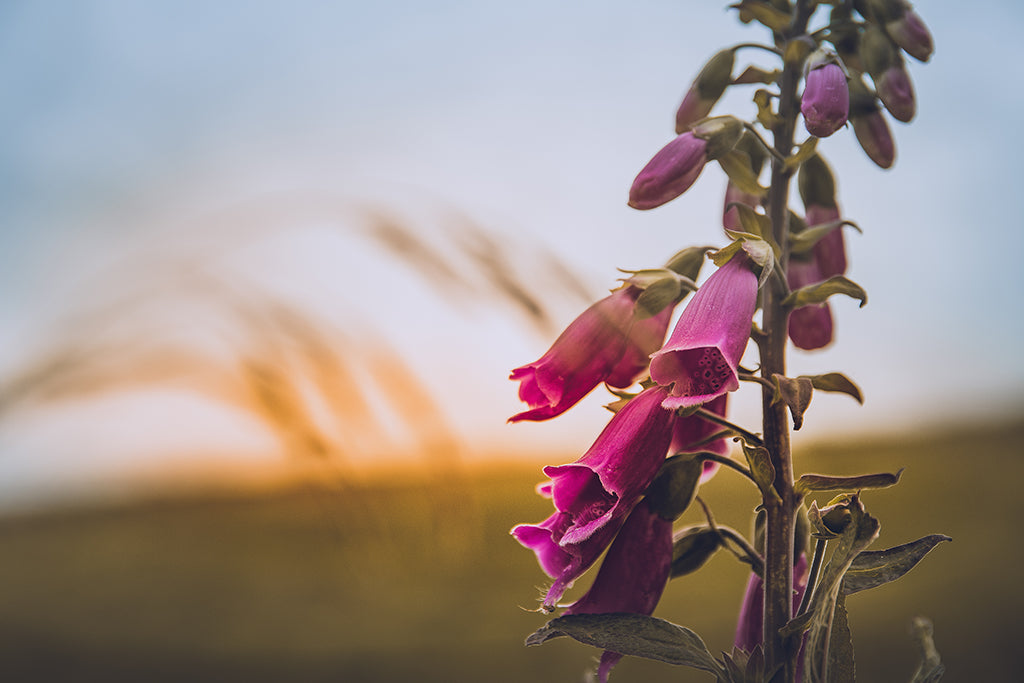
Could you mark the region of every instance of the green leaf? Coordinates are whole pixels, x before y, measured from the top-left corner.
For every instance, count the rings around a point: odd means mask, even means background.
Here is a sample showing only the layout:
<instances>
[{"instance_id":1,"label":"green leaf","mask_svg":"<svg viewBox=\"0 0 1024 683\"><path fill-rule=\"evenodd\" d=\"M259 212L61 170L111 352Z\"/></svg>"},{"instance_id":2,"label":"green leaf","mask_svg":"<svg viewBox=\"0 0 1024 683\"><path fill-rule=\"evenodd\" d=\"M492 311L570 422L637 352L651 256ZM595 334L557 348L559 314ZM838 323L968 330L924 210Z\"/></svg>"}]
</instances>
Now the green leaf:
<instances>
[{"instance_id":1,"label":"green leaf","mask_svg":"<svg viewBox=\"0 0 1024 683\"><path fill-rule=\"evenodd\" d=\"M854 651L844 597L841 593L837 599L829 642L829 676L828 683L856 683Z\"/></svg>"},{"instance_id":2,"label":"green leaf","mask_svg":"<svg viewBox=\"0 0 1024 683\"><path fill-rule=\"evenodd\" d=\"M863 489L885 488L895 485L899 480L903 469L895 473L883 473L842 477L811 474L803 474L794 485L794 489L797 494L802 496L812 492L833 491L855 491Z\"/></svg>"},{"instance_id":3,"label":"green leaf","mask_svg":"<svg viewBox=\"0 0 1024 683\"><path fill-rule=\"evenodd\" d=\"M761 446L750 446L743 442L742 447L748 463L752 477L766 500L782 500L774 487L775 469L771 462L769 451Z\"/></svg>"},{"instance_id":4,"label":"green leaf","mask_svg":"<svg viewBox=\"0 0 1024 683\"><path fill-rule=\"evenodd\" d=\"M689 506L695 497L703 469L703 461L691 454L680 454L667 459L663 464L646 491L646 499L652 510L665 519L676 521Z\"/></svg>"},{"instance_id":5,"label":"green leaf","mask_svg":"<svg viewBox=\"0 0 1024 683\"><path fill-rule=\"evenodd\" d=\"M806 622L807 634L804 650L804 680L817 681L832 681L829 676L830 660L830 638L844 575L855 558L878 537L880 525L878 520L867 513L860 501L859 495L845 497L845 503L841 504L849 515L849 522L842 531L833 554L824 569L807 611L810 617ZM786 635L795 635L805 625L803 620L795 620L782 629Z\"/></svg>"},{"instance_id":6,"label":"green leaf","mask_svg":"<svg viewBox=\"0 0 1024 683\"><path fill-rule=\"evenodd\" d=\"M737 239L721 249L711 253L710 257L714 264L718 267L725 265L736 253L742 249L742 242Z\"/></svg>"},{"instance_id":7,"label":"green leaf","mask_svg":"<svg viewBox=\"0 0 1024 683\"><path fill-rule=\"evenodd\" d=\"M772 109L773 94L767 90L760 89L755 92L753 99L758 108L757 121L764 127L769 130L774 129L781 119Z\"/></svg>"},{"instance_id":8,"label":"green leaf","mask_svg":"<svg viewBox=\"0 0 1024 683\"><path fill-rule=\"evenodd\" d=\"M716 675L724 671L716 659L710 654L701 638L691 630L658 618L638 614L624 613L604 614L577 614L561 616L551 621L527 638L526 646L539 645L553 638L567 636L585 644L623 654L648 658L676 665L688 666L707 671Z\"/></svg>"},{"instance_id":9,"label":"green leaf","mask_svg":"<svg viewBox=\"0 0 1024 683\"><path fill-rule=\"evenodd\" d=\"M739 10L739 17L741 22L748 23L755 20L774 31L781 31L790 25L792 19L789 14L761 0L744 0L728 7Z\"/></svg>"},{"instance_id":10,"label":"green leaf","mask_svg":"<svg viewBox=\"0 0 1024 683\"><path fill-rule=\"evenodd\" d=\"M933 640L933 626L931 621L924 617L916 617L912 623L912 633L921 653L922 660L911 683L937 683L944 673L945 669Z\"/></svg>"},{"instance_id":11,"label":"green leaf","mask_svg":"<svg viewBox=\"0 0 1024 683\"><path fill-rule=\"evenodd\" d=\"M802 376L810 379L814 388L821 391L844 393L853 397L858 403L863 404L863 397L859 387L848 378L841 373L834 372L820 375L808 376Z\"/></svg>"},{"instance_id":12,"label":"green leaf","mask_svg":"<svg viewBox=\"0 0 1024 683\"><path fill-rule=\"evenodd\" d=\"M804 287L793 292L782 301L784 305L798 308L807 305L824 303L831 296L837 294L843 294L859 300L861 308L866 304L867 298L866 293L861 286L843 276L834 276L823 282Z\"/></svg>"},{"instance_id":13,"label":"green leaf","mask_svg":"<svg viewBox=\"0 0 1024 683\"><path fill-rule=\"evenodd\" d=\"M859 232L862 232L856 224L850 221L837 220L807 228L790 234L789 243L792 254L802 254L809 253L817 243L833 230L847 225L852 227Z\"/></svg>"},{"instance_id":14,"label":"green leaf","mask_svg":"<svg viewBox=\"0 0 1024 683\"><path fill-rule=\"evenodd\" d=\"M797 168L803 163L815 155L818 138L811 136L798 146L797 151L791 156L787 158L784 163L784 170L791 171Z\"/></svg>"},{"instance_id":15,"label":"green leaf","mask_svg":"<svg viewBox=\"0 0 1024 683\"><path fill-rule=\"evenodd\" d=\"M675 534L673 542L673 551L670 578L674 578L692 573L704 565L721 546L721 536L713 529L705 525L684 528Z\"/></svg>"},{"instance_id":16,"label":"green leaf","mask_svg":"<svg viewBox=\"0 0 1024 683\"><path fill-rule=\"evenodd\" d=\"M778 400L783 400L790 410L795 431L801 428L804 414L813 396L813 385L810 379L805 377L789 378L776 373L772 376L776 389L774 402Z\"/></svg>"},{"instance_id":17,"label":"green leaf","mask_svg":"<svg viewBox=\"0 0 1024 683\"><path fill-rule=\"evenodd\" d=\"M865 551L858 555L851 565L844 579L843 594L851 594L877 587L898 579L907 573L923 559L931 550L944 541L952 541L950 537L939 534L933 534L912 542L880 551Z\"/></svg>"},{"instance_id":18,"label":"green leaf","mask_svg":"<svg viewBox=\"0 0 1024 683\"><path fill-rule=\"evenodd\" d=\"M746 193L762 198L767 195L767 189L759 184L757 176L752 168L749 156L738 149L734 149L719 157L717 161L735 186Z\"/></svg>"},{"instance_id":19,"label":"green leaf","mask_svg":"<svg viewBox=\"0 0 1024 683\"><path fill-rule=\"evenodd\" d=\"M757 213L752 207L739 203L731 204L737 211L742 226L744 231L762 240L770 240L772 235L771 219L767 216Z\"/></svg>"}]
</instances>

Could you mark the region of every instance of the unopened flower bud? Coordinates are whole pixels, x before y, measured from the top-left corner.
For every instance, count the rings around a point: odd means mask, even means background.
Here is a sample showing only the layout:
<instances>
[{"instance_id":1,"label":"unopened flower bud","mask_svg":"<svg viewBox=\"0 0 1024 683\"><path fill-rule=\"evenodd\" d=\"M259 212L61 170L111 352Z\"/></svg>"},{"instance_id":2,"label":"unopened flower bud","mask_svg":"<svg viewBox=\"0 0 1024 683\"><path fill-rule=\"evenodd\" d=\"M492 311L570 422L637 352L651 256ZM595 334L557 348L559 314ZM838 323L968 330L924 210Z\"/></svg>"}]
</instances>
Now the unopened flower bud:
<instances>
[{"instance_id":1,"label":"unopened flower bud","mask_svg":"<svg viewBox=\"0 0 1024 683\"><path fill-rule=\"evenodd\" d=\"M659 151L638 174L630 188L628 205L635 209L646 210L658 207L681 195L690 187L700 174L708 159L707 152L708 142L695 136L693 132L687 132L678 136Z\"/></svg>"},{"instance_id":2,"label":"unopened flower bud","mask_svg":"<svg viewBox=\"0 0 1024 683\"><path fill-rule=\"evenodd\" d=\"M877 92L880 99L892 116L901 122L910 122L914 117L916 110L914 91L908 74L902 64L902 60L898 60L896 65L892 66L879 77L875 79Z\"/></svg>"},{"instance_id":3,"label":"unopened flower bud","mask_svg":"<svg viewBox=\"0 0 1024 683\"><path fill-rule=\"evenodd\" d=\"M676 114L676 133L680 134L688 130L693 123L708 116L715 105L731 82L731 74L734 63L734 50L727 49L719 52L708 61L697 76L684 98Z\"/></svg>"},{"instance_id":4,"label":"unopened flower bud","mask_svg":"<svg viewBox=\"0 0 1024 683\"><path fill-rule=\"evenodd\" d=\"M845 71L837 61L835 53L825 50L818 50L808 59L805 78L805 86L801 101L801 109L808 132L818 137L828 137L838 130L846 123L849 112L849 93Z\"/></svg>"},{"instance_id":5,"label":"unopened flower bud","mask_svg":"<svg viewBox=\"0 0 1024 683\"><path fill-rule=\"evenodd\" d=\"M893 165L895 158L895 145L889 128L882 113L877 110L871 113L855 117L851 121L856 137L862 148L871 160L884 169L888 169Z\"/></svg>"},{"instance_id":6,"label":"unopened flower bud","mask_svg":"<svg viewBox=\"0 0 1024 683\"><path fill-rule=\"evenodd\" d=\"M908 8L901 18L887 23L886 29L894 42L908 54L922 62L928 62L934 50L932 36L923 21L917 13Z\"/></svg>"}]
</instances>

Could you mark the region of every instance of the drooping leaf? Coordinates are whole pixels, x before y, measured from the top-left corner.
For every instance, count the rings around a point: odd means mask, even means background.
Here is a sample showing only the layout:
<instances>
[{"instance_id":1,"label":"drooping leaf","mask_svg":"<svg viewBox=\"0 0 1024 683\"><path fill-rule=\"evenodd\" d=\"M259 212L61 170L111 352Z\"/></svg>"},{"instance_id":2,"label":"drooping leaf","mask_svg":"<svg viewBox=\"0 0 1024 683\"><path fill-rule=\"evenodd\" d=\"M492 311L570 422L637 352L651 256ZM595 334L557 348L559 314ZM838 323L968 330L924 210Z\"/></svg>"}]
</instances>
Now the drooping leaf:
<instances>
[{"instance_id":1,"label":"drooping leaf","mask_svg":"<svg viewBox=\"0 0 1024 683\"><path fill-rule=\"evenodd\" d=\"M760 89L755 92L753 99L758 108L757 120L761 125L770 130L774 128L780 120L779 116L774 112L771 105L773 96L771 91Z\"/></svg>"},{"instance_id":2,"label":"drooping leaf","mask_svg":"<svg viewBox=\"0 0 1024 683\"><path fill-rule=\"evenodd\" d=\"M757 176L752 169L749 157L746 153L733 148L733 150L719 157L717 161L736 187L748 194L763 198L767 193L767 189L758 183Z\"/></svg>"},{"instance_id":3,"label":"drooping leaf","mask_svg":"<svg viewBox=\"0 0 1024 683\"><path fill-rule=\"evenodd\" d=\"M843 221L839 220L813 226L790 234L789 241L790 250L792 254L802 254L810 252L816 244L833 230L846 225L853 227L860 232L860 228L855 224L849 221Z\"/></svg>"},{"instance_id":4,"label":"drooping leaf","mask_svg":"<svg viewBox=\"0 0 1024 683\"><path fill-rule=\"evenodd\" d=\"M782 400L788 407L792 417L794 430L798 430L802 427L803 417L813 395L813 382L807 377L789 378L776 373L772 376L776 390L776 400Z\"/></svg>"},{"instance_id":5,"label":"drooping leaf","mask_svg":"<svg viewBox=\"0 0 1024 683\"><path fill-rule=\"evenodd\" d=\"M837 600L834 613L829 643L829 676L828 683L856 683L854 651L845 602L844 596L840 594Z\"/></svg>"},{"instance_id":6,"label":"drooping leaf","mask_svg":"<svg viewBox=\"0 0 1024 683\"><path fill-rule=\"evenodd\" d=\"M868 296L861 286L843 276L833 276L826 281L801 288L793 292L782 301L784 305L798 308L807 305L823 303L830 297L836 294L843 294L851 297L860 300L860 307L865 306Z\"/></svg>"},{"instance_id":7,"label":"drooping leaf","mask_svg":"<svg viewBox=\"0 0 1024 683\"><path fill-rule=\"evenodd\" d=\"M845 576L842 591L847 595L870 589L898 579L907 573L923 559L931 550L944 541L952 541L950 537L939 534L932 534L912 542L879 551L866 551L859 554L852 563Z\"/></svg>"},{"instance_id":8,"label":"drooping leaf","mask_svg":"<svg viewBox=\"0 0 1024 683\"><path fill-rule=\"evenodd\" d=\"M820 375L808 376L802 376L810 379L814 388L821 391L844 393L850 395L861 404L863 404L863 397L859 387L842 373L834 372Z\"/></svg>"},{"instance_id":9,"label":"drooping leaf","mask_svg":"<svg viewBox=\"0 0 1024 683\"><path fill-rule=\"evenodd\" d=\"M903 469L893 473L883 473L849 476L845 477L810 474L801 475L794 486L795 492L799 495L820 491L854 491L863 489L884 488L895 485L899 480Z\"/></svg>"},{"instance_id":10,"label":"drooping leaf","mask_svg":"<svg viewBox=\"0 0 1024 683\"><path fill-rule=\"evenodd\" d=\"M673 551L670 578L674 578L694 572L706 563L721 546L721 537L713 528L703 525L683 529L675 534L673 542Z\"/></svg>"},{"instance_id":11,"label":"drooping leaf","mask_svg":"<svg viewBox=\"0 0 1024 683\"><path fill-rule=\"evenodd\" d=\"M751 207L741 203L737 203L732 205L737 211L739 219L744 231L756 237L766 241L771 239L772 232L771 221L769 217L758 213Z\"/></svg>"},{"instance_id":12,"label":"drooping leaf","mask_svg":"<svg viewBox=\"0 0 1024 683\"><path fill-rule=\"evenodd\" d=\"M741 22L748 23L755 20L774 31L780 31L789 26L792 19L789 14L761 0L744 0L728 7L739 10L739 17Z\"/></svg>"},{"instance_id":13,"label":"drooping leaf","mask_svg":"<svg viewBox=\"0 0 1024 683\"><path fill-rule=\"evenodd\" d=\"M526 646L539 645L553 638L567 636L585 644L623 654L648 658L676 665L690 666L717 675L724 670L707 649L699 635L689 629L655 617L629 613L612 613L607 614L577 614L561 616L550 621L526 639Z\"/></svg>"},{"instance_id":14,"label":"drooping leaf","mask_svg":"<svg viewBox=\"0 0 1024 683\"><path fill-rule=\"evenodd\" d=\"M925 617L916 617L912 623L912 633L921 653L922 660L913 678L911 683L938 683L944 673L945 669L934 643L932 622Z\"/></svg>"}]
</instances>

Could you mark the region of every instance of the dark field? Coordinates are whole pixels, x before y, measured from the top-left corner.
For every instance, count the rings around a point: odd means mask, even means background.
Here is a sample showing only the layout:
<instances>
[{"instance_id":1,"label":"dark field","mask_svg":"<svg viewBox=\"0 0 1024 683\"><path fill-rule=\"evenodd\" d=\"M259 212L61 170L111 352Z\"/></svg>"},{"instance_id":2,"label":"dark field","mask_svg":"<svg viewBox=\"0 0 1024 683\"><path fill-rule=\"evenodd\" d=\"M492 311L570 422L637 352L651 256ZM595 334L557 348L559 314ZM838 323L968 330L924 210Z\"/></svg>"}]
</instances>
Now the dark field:
<instances>
[{"instance_id":1,"label":"dark field","mask_svg":"<svg viewBox=\"0 0 1024 683\"><path fill-rule=\"evenodd\" d=\"M546 617L531 612L545 578L531 556L507 535L512 524L545 518L550 503L533 495L538 466L467 467L350 484L296 486L268 493L204 494L64 510L0 519L0 681L376 681L513 682L580 681L596 652L565 638L528 650L521 643ZM946 682L1013 681L1022 632L1021 541L1024 423L1015 425L817 448L798 454L798 470L846 474L907 468L899 487L865 493L866 507L883 522L876 550L938 532L953 536L900 582L851 597L849 604L860 682L907 682L917 661L907 624L918 613L933 618L937 645L947 666ZM735 615L747 575L743 565L721 552L700 572L671 582L656 615L698 630L713 652L730 648ZM721 522L746 531L752 490L734 474L723 470L702 492ZM613 672L612 681L708 681L706 674L628 658ZM691 508L680 524L699 519Z\"/></svg>"}]
</instances>

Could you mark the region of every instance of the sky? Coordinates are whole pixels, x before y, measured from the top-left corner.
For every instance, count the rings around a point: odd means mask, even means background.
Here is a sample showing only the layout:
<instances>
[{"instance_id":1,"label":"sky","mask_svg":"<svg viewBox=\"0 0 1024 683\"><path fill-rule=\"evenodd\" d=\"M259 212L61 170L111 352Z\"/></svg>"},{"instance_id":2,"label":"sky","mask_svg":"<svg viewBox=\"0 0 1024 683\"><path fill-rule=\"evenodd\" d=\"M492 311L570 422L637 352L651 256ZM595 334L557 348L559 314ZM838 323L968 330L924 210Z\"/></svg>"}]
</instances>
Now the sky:
<instances>
[{"instance_id":1,"label":"sky","mask_svg":"<svg viewBox=\"0 0 1024 683\"><path fill-rule=\"evenodd\" d=\"M600 392L551 423L506 425L505 418L521 409L507 371L540 356L560 329L627 270L659 265L678 249L695 244L726 244L719 225L724 178L710 166L686 196L651 212L635 212L624 204L631 178L671 138L675 108L703 61L725 44L764 39L716 3L651 0L632 2L146 2L83 0L73 3L6 2L0 10L0 224L0 422L0 501L142 467L231 455L241 464L279 462L282 443L245 391L245 381L312 357L281 309L323 334L354 387L335 403L318 396L315 373L295 384L321 425L357 395L375 427L350 437L352 423L332 424L357 459L382 452L418 453L431 445L456 454L585 449L607 418ZM1007 0L960 5L923 0L916 5L937 40L931 63L908 62L919 105L913 124L891 123L899 153L894 169L883 172L866 159L847 129L818 147L837 171L840 207L864 232L847 232L850 276L868 290L868 306L835 299L837 341L823 353L791 355L791 374L845 371L867 395L863 408L842 395L815 397L801 439L831 439L1022 414L1024 366L1017 348L1024 326L1020 300L1024 225L1012 207L1024 145L1018 127L1023 69L1014 47L1024 8ZM751 117L750 89L735 88L715 111ZM732 403L735 419L755 422L757 392L747 387ZM51 385L30 372L47 367Z\"/></svg>"}]
</instances>

